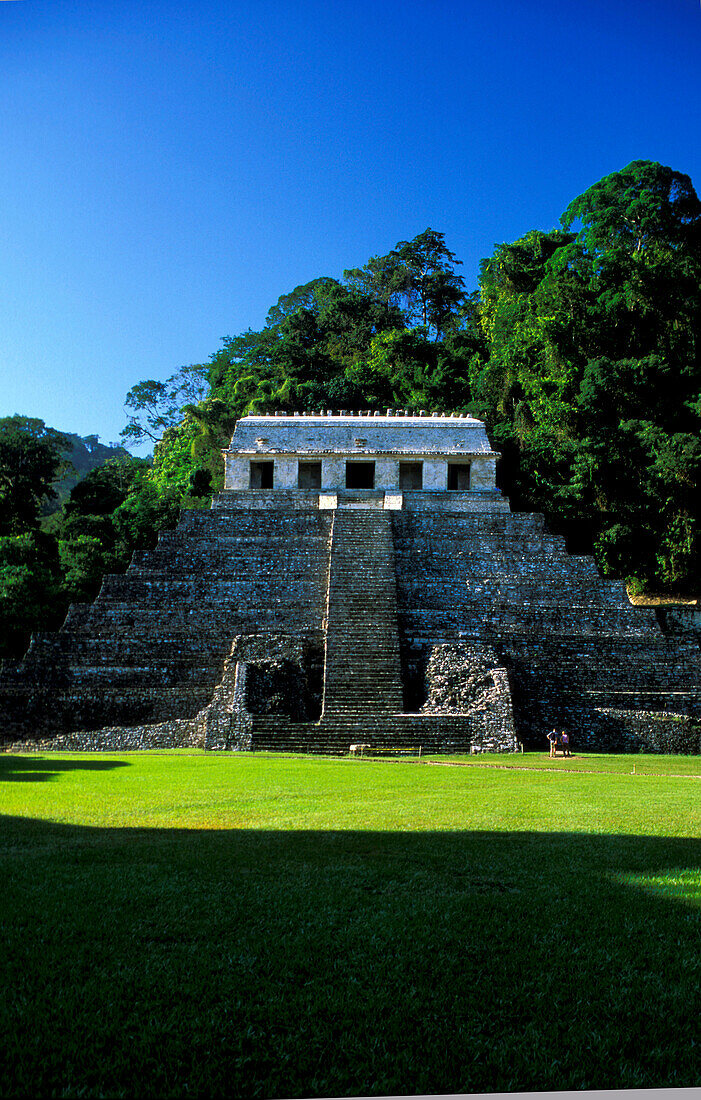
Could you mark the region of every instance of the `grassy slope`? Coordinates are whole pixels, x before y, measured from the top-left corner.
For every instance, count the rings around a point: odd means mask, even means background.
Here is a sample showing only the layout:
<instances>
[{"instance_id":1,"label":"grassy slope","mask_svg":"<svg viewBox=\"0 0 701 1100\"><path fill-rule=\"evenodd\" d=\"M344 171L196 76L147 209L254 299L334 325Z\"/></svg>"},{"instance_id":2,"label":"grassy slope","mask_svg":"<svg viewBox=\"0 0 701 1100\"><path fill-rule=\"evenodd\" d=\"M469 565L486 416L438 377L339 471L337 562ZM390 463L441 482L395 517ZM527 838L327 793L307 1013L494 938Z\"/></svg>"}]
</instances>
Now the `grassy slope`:
<instances>
[{"instance_id":1,"label":"grassy slope","mask_svg":"<svg viewBox=\"0 0 701 1100\"><path fill-rule=\"evenodd\" d=\"M61 1095L214 1094L296 1096L698 1085L699 945L701 898L701 759L585 757L551 763L542 755L484 760L461 767L386 761L303 759L269 756L125 754L116 757L0 756L2 915L9 997L1 1003L13 1036L6 1051L13 1072L1 1078L0 1090Z\"/></svg>"}]
</instances>

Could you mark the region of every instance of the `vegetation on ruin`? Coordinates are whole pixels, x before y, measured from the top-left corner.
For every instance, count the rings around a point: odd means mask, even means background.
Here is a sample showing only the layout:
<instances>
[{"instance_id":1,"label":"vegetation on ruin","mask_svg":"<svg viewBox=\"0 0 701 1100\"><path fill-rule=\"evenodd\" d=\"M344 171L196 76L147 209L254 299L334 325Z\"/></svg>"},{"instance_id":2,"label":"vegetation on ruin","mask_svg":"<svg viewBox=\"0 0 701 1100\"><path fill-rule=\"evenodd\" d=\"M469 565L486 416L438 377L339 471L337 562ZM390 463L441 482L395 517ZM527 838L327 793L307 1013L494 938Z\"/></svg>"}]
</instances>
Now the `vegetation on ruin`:
<instances>
[{"instance_id":1,"label":"vegetation on ruin","mask_svg":"<svg viewBox=\"0 0 701 1100\"><path fill-rule=\"evenodd\" d=\"M210 483L194 477L187 486L157 481L150 460L134 458L121 447L103 447L93 436L85 440L47 428L43 421L16 416L0 419L0 657L22 655L33 631L59 628L70 602L92 600L97 594L104 574L124 572L135 548L152 544L159 529L176 524L181 507L200 507L209 502Z\"/></svg>"},{"instance_id":2,"label":"vegetation on ruin","mask_svg":"<svg viewBox=\"0 0 701 1100\"><path fill-rule=\"evenodd\" d=\"M207 363L182 367L164 382L146 379L128 393L125 443L154 442L153 466L127 459L87 476L95 493L78 487L43 545L25 526L17 530L3 490L3 421L0 425L0 532L26 541L0 550L0 619L13 622L4 653L18 652L48 606L65 608L69 599L94 597L103 571L123 569L133 549L150 544L159 528L174 523L178 508L205 506L222 479L220 448L226 445L237 417L249 412L385 407L470 412L485 419L494 445L503 453L499 479L516 510L541 511L574 552L592 552L604 575L625 577L631 592L698 594L701 455L701 205L688 175L643 159L600 180L568 205L556 230L532 230L515 242L499 244L481 266L478 291L468 294L458 258L433 228L337 278L322 276L281 295L261 329L226 337ZM47 488L40 477L24 487L31 510ZM34 609L24 622L17 593L33 587L25 602ZM114 509L96 499L102 487Z\"/></svg>"},{"instance_id":3,"label":"vegetation on ruin","mask_svg":"<svg viewBox=\"0 0 701 1100\"><path fill-rule=\"evenodd\" d=\"M194 753L0 756L4 816L1 847L5 1062L0 1094L86 1096L335 1096L691 1086L698 1083L699 935L701 896L699 766L688 758L634 758L598 756L549 761L542 753L451 764Z\"/></svg>"}]
</instances>

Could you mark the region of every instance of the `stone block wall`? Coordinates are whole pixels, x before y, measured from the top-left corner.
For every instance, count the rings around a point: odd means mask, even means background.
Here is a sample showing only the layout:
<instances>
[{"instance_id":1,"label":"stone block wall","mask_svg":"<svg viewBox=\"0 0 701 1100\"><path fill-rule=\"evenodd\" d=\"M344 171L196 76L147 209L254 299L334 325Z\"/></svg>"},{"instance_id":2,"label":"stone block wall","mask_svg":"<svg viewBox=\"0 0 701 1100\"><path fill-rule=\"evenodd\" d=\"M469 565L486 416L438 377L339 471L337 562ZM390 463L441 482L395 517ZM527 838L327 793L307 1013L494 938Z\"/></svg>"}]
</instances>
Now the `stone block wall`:
<instances>
[{"instance_id":1,"label":"stone block wall","mask_svg":"<svg viewBox=\"0 0 701 1100\"><path fill-rule=\"evenodd\" d=\"M460 643L493 646L500 664L508 670L518 737L532 747L544 747L547 732L553 725L569 727L577 744L590 748L635 747L666 744L658 730L687 728L701 713L701 650L695 641L663 635L655 612L632 607L622 583L603 581L590 558L567 555L563 540L548 533L541 515L501 514L457 516L404 512L393 515L397 569L399 620L405 678L414 708L424 705L426 672L435 645ZM693 744L693 735L677 737L678 744Z\"/></svg>"},{"instance_id":2,"label":"stone block wall","mask_svg":"<svg viewBox=\"0 0 701 1100\"><path fill-rule=\"evenodd\" d=\"M478 646L462 643L444 644L433 647L427 662L425 678L425 702L421 708L422 714L458 714L469 717L473 730L473 745L481 751L515 751L517 743L508 673L500 663L495 651L491 646Z\"/></svg>"},{"instance_id":3,"label":"stone block wall","mask_svg":"<svg viewBox=\"0 0 701 1100\"><path fill-rule=\"evenodd\" d=\"M471 461L471 471L470 482L471 490L489 491L494 489L496 482L496 458L492 456L485 457L474 457Z\"/></svg>"},{"instance_id":4,"label":"stone block wall","mask_svg":"<svg viewBox=\"0 0 701 1100\"><path fill-rule=\"evenodd\" d=\"M661 607L657 612L658 617L664 630L671 634L687 634L701 639L701 608L694 606Z\"/></svg>"},{"instance_id":5,"label":"stone block wall","mask_svg":"<svg viewBox=\"0 0 701 1100\"><path fill-rule=\"evenodd\" d=\"M106 577L96 602L72 608L60 632L35 637L23 661L5 665L0 678L0 704L4 716L3 736L6 741L40 732L51 737L78 729L94 731L119 726L138 728L194 718L211 700L235 636L280 633L303 640L320 652L323 642L331 516L300 503L298 508L264 511L221 507L184 514L176 531L162 533L154 551L136 554L126 575Z\"/></svg>"}]
</instances>

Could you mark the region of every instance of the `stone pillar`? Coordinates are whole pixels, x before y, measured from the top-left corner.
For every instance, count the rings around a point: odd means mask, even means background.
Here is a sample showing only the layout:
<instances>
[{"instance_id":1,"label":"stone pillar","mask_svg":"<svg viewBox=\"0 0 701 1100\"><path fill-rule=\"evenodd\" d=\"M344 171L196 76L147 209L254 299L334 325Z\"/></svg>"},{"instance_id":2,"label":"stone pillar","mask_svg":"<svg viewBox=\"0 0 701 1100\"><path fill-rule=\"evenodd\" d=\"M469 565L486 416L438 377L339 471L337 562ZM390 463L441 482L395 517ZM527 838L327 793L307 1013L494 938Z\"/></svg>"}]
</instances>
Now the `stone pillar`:
<instances>
[{"instance_id":1,"label":"stone pillar","mask_svg":"<svg viewBox=\"0 0 701 1100\"><path fill-rule=\"evenodd\" d=\"M298 460L296 456L292 457L288 456L280 456L275 458L274 480L273 484L275 489L292 489L297 488L298 470Z\"/></svg>"},{"instance_id":2,"label":"stone pillar","mask_svg":"<svg viewBox=\"0 0 701 1100\"><path fill-rule=\"evenodd\" d=\"M327 490L335 490L345 487L345 459L334 455L330 455L322 458L322 489Z\"/></svg>"},{"instance_id":3,"label":"stone pillar","mask_svg":"<svg viewBox=\"0 0 701 1100\"><path fill-rule=\"evenodd\" d=\"M250 488L250 467L249 456L242 457L234 453L227 453L225 460L225 479L224 488L238 490Z\"/></svg>"},{"instance_id":4,"label":"stone pillar","mask_svg":"<svg viewBox=\"0 0 701 1100\"><path fill-rule=\"evenodd\" d=\"M233 488L234 468L234 459L230 452L226 451L223 451L224 467L224 489L228 489Z\"/></svg>"},{"instance_id":5,"label":"stone pillar","mask_svg":"<svg viewBox=\"0 0 701 1100\"><path fill-rule=\"evenodd\" d=\"M391 458L379 457L375 459L375 489L389 489L396 490L399 486L399 464L398 460Z\"/></svg>"},{"instance_id":6,"label":"stone pillar","mask_svg":"<svg viewBox=\"0 0 701 1100\"><path fill-rule=\"evenodd\" d=\"M447 486L447 463L445 459L433 459L425 458L423 466L423 490L446 490Z\"/></svg>"},{"instance_id":7,"label":"stone pillar","mask_svg":"<svg viewBox=\"0 0 701 1100\"><path fill-rule=\"evenodd\" d=\"M474 457L471 461L471 467L470 486L471 490L494 490L496 483L496 457L490 456L483 457Z\"/></svg>"}]
</instances>

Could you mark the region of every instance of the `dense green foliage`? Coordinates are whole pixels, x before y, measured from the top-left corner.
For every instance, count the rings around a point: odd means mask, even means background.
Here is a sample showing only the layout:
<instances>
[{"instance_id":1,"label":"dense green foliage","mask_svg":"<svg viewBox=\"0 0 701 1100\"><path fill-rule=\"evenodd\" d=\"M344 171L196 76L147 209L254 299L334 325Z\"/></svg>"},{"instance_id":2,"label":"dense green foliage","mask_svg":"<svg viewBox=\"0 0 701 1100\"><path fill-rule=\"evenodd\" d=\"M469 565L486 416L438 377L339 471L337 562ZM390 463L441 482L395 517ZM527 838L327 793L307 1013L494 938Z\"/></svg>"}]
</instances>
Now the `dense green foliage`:
<instances>
[{"instance_id":1,"label":"dense green foliage","mask_svg":"<svg viewBox=\"0 0 701 1100\"><path fill-rule=\"evenodd\" d=\"M541 753L455 766L345 759L303 759L262 754L149 754L0 756L3 796L0 919L4 933L2 1023L6 1064L0 1094L11 1096L182 1096L291 1097L475 1093L695 1086L698 1082L699 938L700 904L698 758L634 758L597 757L550 763Z\"/></svg>"},{"instance_id":2,"label":"dense green foliage","mask_svg":"<svg viewBox=\"0 0 701 1100\"><path fill-rule=\"evenodd\" d=\"M55 494L54 499L44 501L41 511L44 516L55 515L67 501L73 488L91 471L114 459L129 459L129 452L123 447L116 444L102 444L96 435L82 437L73 433L61 433L69 444L60 450L64 463L63 475L51 484ZM45 520L42 527L50 529L59 525L52 521L47 523Z\"/></svg>"},{"instance_id":3,"label":"dense green foliage","mask_svg":"<svg viewBox=\"0 0 701 1100\"><path fill-rule=\"evenodd\" d=\"M65 600L62 584L62 576L55 537L36 530L0 536L0 621L2 628L0 635L0 657L22 654L26 646L33 630L58 628L65 612Z\"/></svg>"},{"instance_id":4,"label":"dense green foliage","mask_svg":"<svg viewBox=\"0 0 701 1100\"><path fill-rule=\"evenodd\" d=\"M177 521L182 495L171 489L159 492L153 480L150 461L132 458L121 448L101 446L96 438L61 434L39 420L17 416L0 419L0 656L18 656L23 652L33 631L59 627L70 601L93 599L106 572L123 572L135 547L151 544L158 530ZM70 498L59 512L51 512L71 482Z\"/></svg>"},{"instance_id":5,"label":"dense green foliage","mask_svg":"<svg viewBox=\"0 0 701 1100\"><path fill-rule=\"evenodd\" d=\"M482 267L480 320L489 352L485 360L473 363L472 389L493 429L494 443L506 453L504 480L517 506L542 509L560 529L577 537L584 549L593 543L603 571L636 579L639 584L665 589L697 588L701 458L701 207L688 177L651 162L636 162L606 178L573 202L562 217L563 230L545 234L533 231L512 245L502 245Z\"/></svg>"},{"instance_id":6,"label":"dense green foliage","mask_svg":"<svg viewBox=\"0 0 701 1100\"><path fill-rule=\"evenodd\" d=\"M30 631L43 626L56 626L60 622L61 578L56 539L40 530L40 520L43 506L56 498L54 483L66 471L65 452L70 446L68 438L45 425L42 420L15 415L0 419L0 656L20 652L26 645Z\"/></svg>"},{"instance_id":7,"label":"dense green foliage","mask_svg":"<svg viewBox=\"0 0 701 1100\"><path fill-rule=\"evenodd\" d=\"M226 337L208 363L182 367L165 382L146 379L128 393L125 443L155 442L152 468L130 459L86 479L54 524L61 555L48 571L67 599L94 595L102 570L123 568L135 546L147 545L159 527L173 523L179 506L202 507L222 484L222 455L237 417L249 412L385 407L470 412L485 418L495 447L503 453L499 481L517 510L541 510L576 552L592 552L604 574L626 578L632 590L696 594L699 588L701 499L701 206L689 177L654 162L637 161L603 179L573 201L561 217L561 229L528 231L519 241L501 244L481 266L478 293L468 294L443 234L430 229L336 278L319 277L279 297L261 330ZM31 533L56 476L40 435L16 425L0 431L0 535ZM11 466L19 438L28 445L26 469Z\"/></svg>"},{"instance_id":8,"label":"dense green foliage","mask_svg":"<svg viewBox=\"0 0 701 1100\"><path fill-rule=\"evenodd\" d=\"M12 535L34 530L38 526L43 504L56 499L57 493L53 483L66 472L65 452L71 447L68 437L46 426L42 420L16 415L0 419L0 535Z\"/></svg>"}]
</instances>

